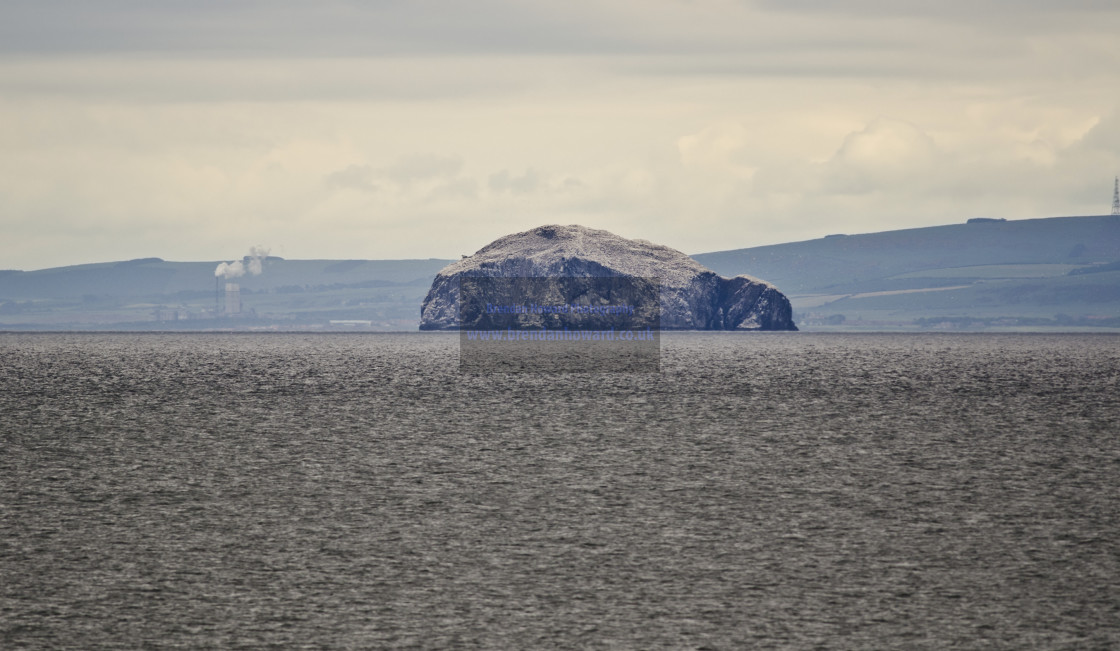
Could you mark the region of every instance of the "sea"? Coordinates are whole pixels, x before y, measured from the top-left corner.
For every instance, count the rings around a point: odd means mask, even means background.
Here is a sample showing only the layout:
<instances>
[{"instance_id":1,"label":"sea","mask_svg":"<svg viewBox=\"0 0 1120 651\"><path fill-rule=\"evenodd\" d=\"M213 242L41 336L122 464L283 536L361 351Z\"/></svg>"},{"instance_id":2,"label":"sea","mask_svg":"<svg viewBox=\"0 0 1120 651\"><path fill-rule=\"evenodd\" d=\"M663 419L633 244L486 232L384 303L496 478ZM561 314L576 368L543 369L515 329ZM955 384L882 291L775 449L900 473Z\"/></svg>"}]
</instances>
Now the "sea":
<instances>
[{"instance_id":1,"label":"sea","mask_svg":"<svg viewBox=\"0 0 1120 651\"><path fill-rule=\"evenodd\" d=\"M5 333L0 339L0 649L220 648L593 649L1100 649L1120 647L1120 336L1084 334L661 333L658 372L471 373L459 370L459 336L445 333Z\"/></svg>"}]
</instances>

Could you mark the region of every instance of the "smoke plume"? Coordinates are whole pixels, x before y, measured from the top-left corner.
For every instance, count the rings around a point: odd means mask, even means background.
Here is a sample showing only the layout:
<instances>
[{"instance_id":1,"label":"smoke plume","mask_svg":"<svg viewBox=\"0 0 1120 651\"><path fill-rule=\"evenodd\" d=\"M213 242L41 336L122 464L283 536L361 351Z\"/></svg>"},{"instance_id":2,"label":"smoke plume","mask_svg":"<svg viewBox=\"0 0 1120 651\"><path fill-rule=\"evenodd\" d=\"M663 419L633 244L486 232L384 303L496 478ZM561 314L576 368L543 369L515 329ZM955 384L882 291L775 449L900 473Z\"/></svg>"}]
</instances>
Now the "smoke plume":
<instances>
[{"instance_id":1,"label":"smoke plume","mask_svg":"<svg viewBox=\"0 0 1120 651\"><path fill-rule=\"evenodd\" d=\"M263 271L263 260L269 255L269 249L259 246L252 246L249 254L239 261L222 262L217 265L214 273L216 277L235 278L243 276L247 272L252 275L260 275Z\"/></svg>"}]
</instances>

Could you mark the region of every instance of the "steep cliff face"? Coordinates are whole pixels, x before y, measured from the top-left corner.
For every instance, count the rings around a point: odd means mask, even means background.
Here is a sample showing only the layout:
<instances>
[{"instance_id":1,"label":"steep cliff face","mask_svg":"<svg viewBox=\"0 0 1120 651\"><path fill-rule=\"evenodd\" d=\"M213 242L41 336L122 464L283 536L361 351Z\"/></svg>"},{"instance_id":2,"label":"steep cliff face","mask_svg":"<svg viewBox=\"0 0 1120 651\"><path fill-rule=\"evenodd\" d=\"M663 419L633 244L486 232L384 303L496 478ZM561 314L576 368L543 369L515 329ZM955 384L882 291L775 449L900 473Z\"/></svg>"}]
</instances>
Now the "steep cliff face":
<instances>
[{"instance_id":1,"label":"steep cliff face","mask_svg":"<svg viewBox=\"0 0 1120 651\"><path fill-rule=\"evenodd\" d=\"M438 273L422 305L421 330L432 330L474 327L479 324L459 321L459 277L536 278L584 278L625 276L639 278L657 278L660 284L661 329L732 330L795 330L788 298L767 282L743 275L725 279L677 250L642 240L629 240L605 231L574 225L551 225L499 238L473 255L447 266ZM546 303L545 297L539 297L538 303Z\"/></svg>"}]
</instances>

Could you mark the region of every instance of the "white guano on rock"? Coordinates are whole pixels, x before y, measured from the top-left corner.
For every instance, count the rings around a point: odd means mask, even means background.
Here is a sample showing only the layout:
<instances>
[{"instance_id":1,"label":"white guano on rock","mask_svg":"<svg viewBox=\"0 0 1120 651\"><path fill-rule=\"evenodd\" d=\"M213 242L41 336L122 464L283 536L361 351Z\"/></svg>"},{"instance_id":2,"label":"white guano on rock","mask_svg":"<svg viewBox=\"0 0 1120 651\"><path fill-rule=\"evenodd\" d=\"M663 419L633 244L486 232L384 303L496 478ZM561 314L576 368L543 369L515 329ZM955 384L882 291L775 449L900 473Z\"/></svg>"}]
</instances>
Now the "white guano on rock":
<instances>
[{"instance_id":1,"label":"white guano on rock","mask_svg":"<svg viewBox=\"0 0 1120 651\"><path fill-rule=\"evenodd\" d=\"M575 225L548 225L499 238L472 255L449 265L438 273L422 305L420 330L455 329L472 325L458 323L458 277L463 276L522 278L570 278L624 276L659 279L662 329L725 330L795 330L789 299L768 282L744 275L726 279L677 250L643 240L626 239L606 231Z\"/></svg>"}]
</instances>

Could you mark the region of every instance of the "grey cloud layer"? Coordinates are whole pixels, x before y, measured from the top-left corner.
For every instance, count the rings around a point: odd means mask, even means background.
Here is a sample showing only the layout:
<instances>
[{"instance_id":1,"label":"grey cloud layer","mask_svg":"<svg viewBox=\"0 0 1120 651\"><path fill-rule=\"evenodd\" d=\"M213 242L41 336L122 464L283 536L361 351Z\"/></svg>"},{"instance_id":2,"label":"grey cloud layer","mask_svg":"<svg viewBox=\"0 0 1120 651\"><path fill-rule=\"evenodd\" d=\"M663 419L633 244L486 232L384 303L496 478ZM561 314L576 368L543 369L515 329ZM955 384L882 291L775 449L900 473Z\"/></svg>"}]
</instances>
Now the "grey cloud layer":
<instances>
[{"instance_id":1,"label":"grey cloud layer","mask_svg":"<svg viewBox=\"0 0 1120 651\"><path fill-rule=\"evenodd\" d=\"M236 256L244 244L288 242L288 257L453 257L500 234L557 221L579 222L696 251L870 230L936 224L982 214L1018 218L1105 210L1120 163L1120 3L995 2L654 0L293 2L233 1L9 0L0 4L0 228L0 268L45 264L41 250L58 256L48 264L151 256L192 259ZM238 250L214 250L232 240Z\"/></svg>"},{"instance_id":2,"label":"grey cloud layer","mask_svg":"<svg viewBox=\"0 0 1120 651\"><path fill-rule=\"evenodd\" d=\"M136 1L10 0L0 8L0 91L7 95L96 95L138 100L239 100L260 101L400 98L420 101L515 92L554 76L555 61L623 76L644 75L743 77L998 80L1110 76L1120 67L1120 3L1079 0L1070 3L859 0L849 3L803 0L751 3L728 0L636 0L535 3L496 0L340 2L173 1L157 3Z\"/></svg>"},{"instance_id":3,"label":"grey cloud layer","mask_svg":"<svg viewBox=\"0 0 1120 651\"><path fill-rule=\"evenodd\" d=\"M407 54L498 53L547 53L627 49L625 35L601 28L597 22L585 20L571 6L557 3L554 9L539 9L528 3L481 0L470 2L391 1L337 2L172 1L159 3L114 0L92 3L79 0L13 0L0 9L0 51L12 53L216 52L255 55L326 55L357 56Z\"/></svg>"},{"instance_id":4,"label":"grey cloud layer","mask_svg":"<svg viewBox=\"0 0 1120 651\"><path fill-rule=\"evenodd\" d=\"M1023 36L1069 29L1107 33L1120 15L1120 6L1111 0L1072 0L1068 2L1009 0L990 2L894 0L764 0L755 3L726 0L640 0L546 2L534 3L509 0L317 2L282 0L272 2L203 0L159 2L111 0L7 0L0 12L0 51L10 54L147 53L211 53L246 56L357 56L459 54L651 54L748 53L759 45L800 47L811 41L844 47L888 39L892 34L856 29L857 23L889 26L900 18L979 26L996 32L1019 31Z\"/></svg>"}]
</instances>

